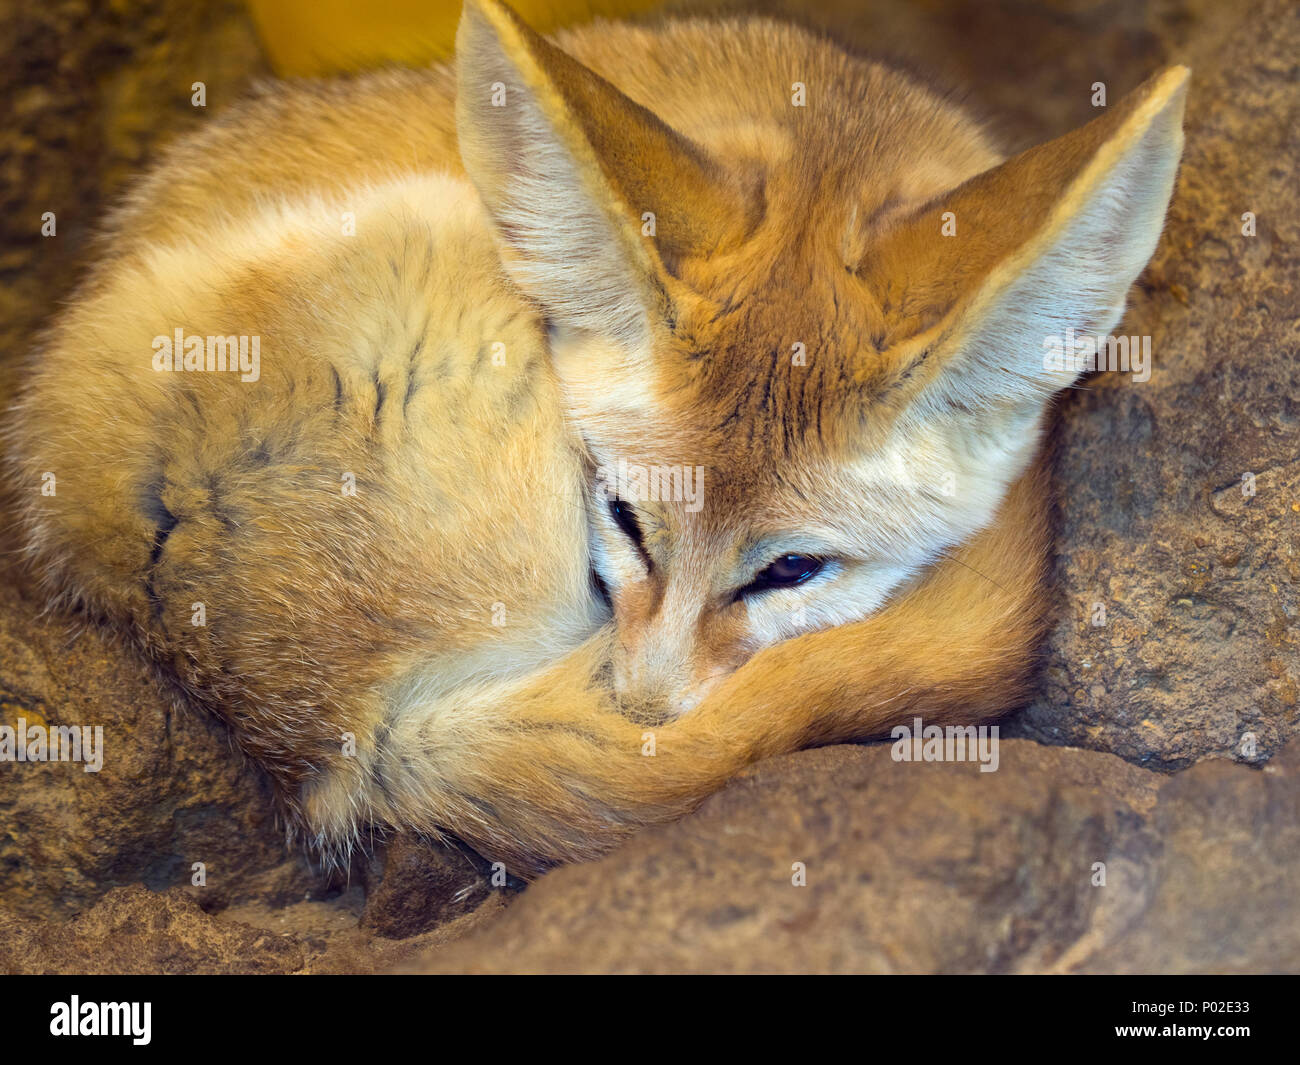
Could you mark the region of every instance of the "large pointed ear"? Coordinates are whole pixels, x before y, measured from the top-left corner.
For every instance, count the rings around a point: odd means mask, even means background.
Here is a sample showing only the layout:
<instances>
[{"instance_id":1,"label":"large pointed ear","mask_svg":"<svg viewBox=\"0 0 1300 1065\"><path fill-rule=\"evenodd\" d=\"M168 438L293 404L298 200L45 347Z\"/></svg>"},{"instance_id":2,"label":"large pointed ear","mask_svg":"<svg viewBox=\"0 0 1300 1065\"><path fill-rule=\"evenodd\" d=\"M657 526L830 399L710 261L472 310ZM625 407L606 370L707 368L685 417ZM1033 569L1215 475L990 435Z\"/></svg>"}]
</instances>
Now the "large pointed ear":
<instances>
[{"instance_id":1,"label":"large pointed ear","mask_svg":"<svg viewBox=\"0 0 1300 1065\"><path fill-rule=\"evenodd\" d=\"M654 324L669 314L664 279L677 259L720 251L742 240L761 214L761 188L754 176L726 168L642 106L528 28L507 6L494 0L466 0L457 38L457 125L462 160L510 251L507 261L515 279L561 323L598 332L631 348L643 344Z\"/></svg>"},{"instance_id":2,"label":"large pointed ear","mask_svg":"<svg viewBox=\"0 0 1300 1065\"><path fill-rule=\"evenodd\" d=\"M1154 251L1163 225L1182 148L1182 119L1188 70L1174 66L1155 76L1094 121L1058 139L1029 150L959 186L883 236L859 270L886 312L895 358L888 361L893 382L924 407L975 409L1040 406L1050 394L1071 384L1081 374L1076 361L1051 366L1052 341L1071 334L1105 337L1122 316L1127 291Z\"/></svg>"}]
</instances>

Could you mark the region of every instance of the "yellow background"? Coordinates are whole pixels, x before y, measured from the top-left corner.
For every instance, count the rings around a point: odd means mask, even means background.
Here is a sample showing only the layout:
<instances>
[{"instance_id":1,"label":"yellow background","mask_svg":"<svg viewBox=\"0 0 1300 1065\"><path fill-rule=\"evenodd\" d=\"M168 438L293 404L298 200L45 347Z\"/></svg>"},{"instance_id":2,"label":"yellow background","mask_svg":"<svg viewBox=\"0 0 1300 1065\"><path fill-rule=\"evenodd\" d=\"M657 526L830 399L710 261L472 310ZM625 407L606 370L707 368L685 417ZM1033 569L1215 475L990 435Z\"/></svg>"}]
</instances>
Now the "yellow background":
<instances>
[{"instance_id":1,"label":"yellow background","mask_svg":"<svg viewBox=\"0 0 1300 1065\"><path fill-rule=\"evenodd\" d=\"M389 62L417 64L451 55L461 8L460 0L248 0L248 5L275 71L284 76L320 75L377 66ZM626 15L657 7L657 0L515 0L511 6L534 28L544 32L597 15Z\"/></svg>"}]
</instances>

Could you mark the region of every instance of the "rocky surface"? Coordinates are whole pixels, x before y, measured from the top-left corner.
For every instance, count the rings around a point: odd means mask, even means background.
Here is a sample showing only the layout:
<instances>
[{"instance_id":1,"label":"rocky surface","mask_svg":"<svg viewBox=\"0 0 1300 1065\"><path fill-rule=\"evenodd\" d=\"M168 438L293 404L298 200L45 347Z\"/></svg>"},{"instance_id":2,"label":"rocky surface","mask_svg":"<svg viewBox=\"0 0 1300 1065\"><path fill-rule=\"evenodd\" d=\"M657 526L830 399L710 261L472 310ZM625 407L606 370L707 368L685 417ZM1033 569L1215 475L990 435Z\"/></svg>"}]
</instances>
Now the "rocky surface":
<instances>
[{"instance_id":1,"label":"rocky surface","mask_svg":"<svg viewBox=\"0 0 1300 1065\"><path fill-rule=\"evenodd\" d=\"M16 359L74 284L91 237L127 181L147 162L158 145L203 121L244 91L252 78L270 73L239 0L4 0L0 2L1 96L5 116L0 135L0 389L10 395ZM206 89L206 108L192 105L193 86L201 81ZM43 214L55 214L55 234L42 236Z\"/></svg>"},{"instance_id":2,"label":"rocky surface","mask_svg":"<svg viewBox=\"0 0 1300 1065\"><path fill-rule=\"evenodd\" d=\"M441 924L436 931L400 940L374 935L358 927L356 906L300 903L277 907L249 904L219 916L209 915L183 887L154 892L138 885L112 889L95 905L64 924L18 916L0 909L0 973L30 975L72 972L80 974L177 975L373 973L411 963L421 950L430 951L467 933L477 923L497 915L499 901Z\"/></svg>"},{"instance_id":3,"label":"rocky surface","mask_svg":"<svg viewBox=\"0 0 1300 1065\"><path fill-rule=\"evenodd\" d=\"M822 24L861 48L887 48L968 91L973 106L1000 119L1010 147L1049 137L1091 117L1092 84L1102 80L1113 100L1163 62L1193 66L1184 166L1161 248L1133 297L1124 332L1152 337L1154 372L1146 383L1103 373L1061 404L1061 619L1048 645L1042 696L1006 726L1001 769L981 776L970 765L897 765L884 747L808 751L756 767L689 819L646 834L601 863L555 871L524 892L492 885L481 861L453 845L397 837L331 878L284 843L259 772L237 761L220 726L181 706L112 636L46 613L6 562L0 562L0 722L103 724L111 756L97 775L71 765L0 765L0 971L332 972L407 969L894 971L1300 971L1294 886L1300 850L1296 744L1277 754L1300 723L1296 622L1300 561L1297 232L1300 12L1284 0L1192 0L939 3L767 0L756 6ZM156 146L218 111L267 68L244 10L235 0L112 2L0 0L0 94L7 118L0 128L0 401L12 393L18 359L74 285L97 221ZM57 237L40 236L42 212L56 212ZM205 82L208 109L191 106L193 82ZM791 885L793 862L806 863L807 887ZM1106 886L1092 886L1094 862L1106 863ZM1241 234L1246 211L1255 214L1255 236ZM0 560L13 547L0 528Z\"/></svg>"},{"instance_id":4,"label":"rocky surface","mask_svg":"<svg viewBox=\"0 0 1300 1065\"><path fill-rule=\"evenodd\" d=\"M556 870L528 889L501 918L405 967L437 972L868 972L872 973L1205 972L1300 970L1300 901L1293 887L1300 872L1300 742L1292 743L1262 771L1215 760L1173 776L1142 769L1109 755L1012 740L1003 742L998 771L983 774L974 763L894 762L889 745L827 748L776 758L743 774L683 822L643 833L603 861Z\"/></svg>"},{"instance_id":5,"label":"rocky surface","mask_svg":"<svg viewBox=\"0 0 1300 1065\"><path fill-rule=\"evenodd\" d=\"M272 812L270 788L259 772L237 759L223 727L188 708L175 707L149 670L92 627L39 618L35 602L11 586L0 588L0 724L102 726L102 768L96 773L75 762L0 762L0 905L18 913L62 919L94 903L109 887L139 882L154 890L204 880L198 891L206 907L215 909L252 896L281 904L330 893L329 883L296 852L286 851L283 829Z\"/></svg>"},{"instance_id":6,"label":"rocky surface","mask_svg":"<svg viewBox=\"0 0 1300 1065\"><path fill-rule=\"evenodd\" d=\"M1113 752L1138 762L1178 767L1211 753L1256 762L1275 752L1300 723L1300 467L1300 259L1296 258L1300 106L1296 59L1300 51L1300 13L1293 4L1263 4L1258 12L1215 40L1198 35L1185 52L1195 71L1187 117L1184 162L1163 240L1126 320L1125 334L1151 336L1155 370L1145 384L1114 374L1098 375L1064 405L1062 442L1061 619L1052 639L1043 697L1019 719L1022 735ZM1245 213L1254 214L1255 236L1242 235Z\"/></svg>"}]
</instances>

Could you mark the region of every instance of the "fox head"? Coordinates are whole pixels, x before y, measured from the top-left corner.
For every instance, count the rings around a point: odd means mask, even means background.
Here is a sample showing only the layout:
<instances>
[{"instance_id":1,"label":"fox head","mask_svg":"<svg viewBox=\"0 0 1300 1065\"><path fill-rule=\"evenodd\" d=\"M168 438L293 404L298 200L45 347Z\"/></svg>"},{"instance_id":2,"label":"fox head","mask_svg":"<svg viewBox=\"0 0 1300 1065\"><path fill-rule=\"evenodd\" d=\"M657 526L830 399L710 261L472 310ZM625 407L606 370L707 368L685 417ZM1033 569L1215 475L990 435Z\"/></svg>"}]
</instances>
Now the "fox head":
<instances>
[{"instance_id":1,"label":"fox head","mask_svg":"<svg viewBox=\"0 0 1300 1065\"><path fill-rule=\"evenodd\" d=\"M536 34L496 0L467 0L458 36L457 124L462 161L498 229L508 272L542 310L570 418L591 457L590 525L592 566L609 592L617 635L613 682L627 705L672 714L691 709L719 679L774 642L867 617L941 555L991 522L1009 486L1032 461L1049 399L1080 376L1079 366L1043 357L1050 337L1108 334L1121 316L1127 291L1157 246L1181 151L1185 68L1165 70L1088 125L1002 163L979 129L952 106L902 74L846 54L797 30L761 21L685 23L662 35L626 36L600 65L625 91Z\"/></svg>"}]
</instances>

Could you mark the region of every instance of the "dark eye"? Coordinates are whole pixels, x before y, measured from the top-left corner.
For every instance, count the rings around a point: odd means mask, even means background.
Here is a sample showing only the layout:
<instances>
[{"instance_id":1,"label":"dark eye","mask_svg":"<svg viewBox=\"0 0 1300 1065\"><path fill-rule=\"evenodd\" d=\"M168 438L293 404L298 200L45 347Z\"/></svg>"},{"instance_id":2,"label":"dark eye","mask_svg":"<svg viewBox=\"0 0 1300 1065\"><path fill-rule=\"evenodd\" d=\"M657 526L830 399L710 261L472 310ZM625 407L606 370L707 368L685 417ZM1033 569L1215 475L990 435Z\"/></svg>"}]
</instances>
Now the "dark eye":
<instances>
[{"instance_id":1,"label":"dark eye","mask_svg":"<svg viewBox=\"0 0 1300 1065\"><path fill-rule=\"evenodd\" d=\"M823 567L822 560L808 556L790 554L780 557L759 573L755 580L743 591L747 593L762 591L770 588L789 587L802 583L818 573Z\"/></svg>"},{"instance_id":2,"label":"dark eye","mask_svg":"<svg viewBox=\"0 0 1300 1065\"><path fill-rule=\"evenodd\" d=\"M618 526L638 547L642 544L642 532L634 514L630 507L622 501L617 499L611 501L609 505L611 515Z\"/></svg>"}]
</instances>

